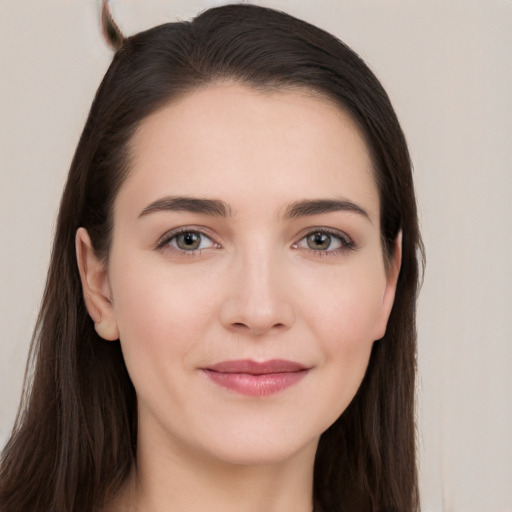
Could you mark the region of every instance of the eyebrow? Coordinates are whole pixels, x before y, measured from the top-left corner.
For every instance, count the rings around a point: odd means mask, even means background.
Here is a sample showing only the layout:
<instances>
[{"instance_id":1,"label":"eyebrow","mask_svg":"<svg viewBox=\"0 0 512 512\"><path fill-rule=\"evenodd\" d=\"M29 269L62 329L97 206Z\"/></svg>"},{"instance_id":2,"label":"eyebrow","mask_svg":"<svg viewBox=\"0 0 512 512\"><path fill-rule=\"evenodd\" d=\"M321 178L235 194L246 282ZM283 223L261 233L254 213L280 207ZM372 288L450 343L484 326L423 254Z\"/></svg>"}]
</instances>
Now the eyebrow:
<instances>
[{"instance_id":1,"label":"eyebrow","mask_svg":"<svg viewBox=\"0 0 512 512\"><path fill-rule=\"evenodd\" d=\"M288 219L340 211L352 212L364 217L372 223L373 223L367 211L355 203L344 199L319 199L315 200L304 200L292 203L286 210L284 217Z\"/></svg>"},{"instance_id":2,"label":"eyebrow","mask_svg":"<svg viewBox=\"0 0 512 512\"><path fill-rule=\"evenodd\" d=\"M200 213L213 216L226 217L231 216L231 209L229 205L223 201L219 200L187 197L164 197L153 202L144 208L139 215L140 218L152 213L170 211L180 211L196 213Z\"/></svg>"},{"instance_id":3,"label":"eyebrow","mask_svg":"<svg viewBox=\"0 0 512 512\"><path fill-rule=\"evenodd\" d=\"M207 199L182 196L175 197L169 196L157 200L146 206L139 215L140 218L155 212L178 211L200 213L213 216L226 217L231 216L232 212L230 205L223 201L215 199ZM284 216L285 219L290 219L339 211L346 211L355 213L364 217L372 222L370 217L366 210L351 201L343 199L317 199L313 200L303 200L292 203L286 209Z\"/></svg>"}]
</instances>

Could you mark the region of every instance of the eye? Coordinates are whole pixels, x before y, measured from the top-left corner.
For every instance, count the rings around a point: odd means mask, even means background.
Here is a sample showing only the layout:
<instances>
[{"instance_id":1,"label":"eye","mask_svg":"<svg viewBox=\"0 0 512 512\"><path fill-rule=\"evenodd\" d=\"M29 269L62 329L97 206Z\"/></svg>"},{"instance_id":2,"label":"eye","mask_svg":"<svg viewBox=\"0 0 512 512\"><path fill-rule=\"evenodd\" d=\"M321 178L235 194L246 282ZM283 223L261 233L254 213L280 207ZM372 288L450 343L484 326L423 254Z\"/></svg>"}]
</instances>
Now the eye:
<instances>
[{"instance_id":1,"label":"eye","mask_svg":"<svg viewBox=\"0 0 512 512\"><path fill-rule=\"evenodd\" d=\"M200 251L206 249L213 248L218 246L211 238L201 231L192 229L181 229L169 232L158 242L157 247L162 249L168 247L177 251L188 252Z\"/></svg>"},{"instance_id":2,"label":"eye","mask_svg":"<svg viewBox=\"0 0 512 512\"><path fill-rule=\"evenodd\" d=\"M295 244L294 243L293 248L304 249L317 252L330 253L337 253L346 250L355 248L354 242L346 235L340 232L323 229L320 229L310 232Z\"/></svg>"}]
</instances>

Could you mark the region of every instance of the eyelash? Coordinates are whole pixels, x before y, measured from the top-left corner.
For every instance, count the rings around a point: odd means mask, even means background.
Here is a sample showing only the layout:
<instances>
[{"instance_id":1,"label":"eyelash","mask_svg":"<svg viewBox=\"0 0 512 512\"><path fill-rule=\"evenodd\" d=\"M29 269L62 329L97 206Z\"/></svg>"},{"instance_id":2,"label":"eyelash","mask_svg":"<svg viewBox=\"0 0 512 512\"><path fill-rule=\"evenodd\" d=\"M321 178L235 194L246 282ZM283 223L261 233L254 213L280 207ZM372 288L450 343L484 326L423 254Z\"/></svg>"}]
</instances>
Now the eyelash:
<instances>
[{"instance_id":1,"label":"eyelash","mask_svg":"<svg viewBox=\"0 0 512 512\"><path fill-rule=\"evenodd\" d=\"M184 227L175 229L165 234L157 243L156 248L160 250L169 250L181 255L192 256L201 254L202 252L211 248L221 248L220 244L216 243L209 234L202 229L191 226L189 227ZM211 241L212 246L205 249L198 249L188 250L177 247L173 247L170 243L173 239L177 239L181 234L192 234L199 235L204 240L205 238Z\"/></svg>"},{"instance_id":2,"label":"eyelash","mask_svg":"<svg viewBox=\"0 0 512 512\"><path fill-rule=\"evenodd\" d=\"M337 230L330 229L323 227L309 229L305 235L300 238L300 240L292 245L292 249L300 249L299 243L303 241L307 241L308 237L315 235L326 235L332 239L336 239L339 243L340 247L333 249L313 249L304 247L309 253L316 257L340 256L348 251L353 251L357 249L356 245L350 237L344 233Z\"/></svg>"},{"instance_id":3,"label":"eyelash","mask_svg":"<svg viewBox=\"0 0 512 512\"><path fill-rule=\"evenodd\" d=\"M158 240L156 248L160 250L170 250L181 255L191 256L195 256L200 254L204 251L212 248L217 249L222 246L215 242L211 236L205 230L192 226L190 227L184 227L175 229L167 233ZM339 231L325 228L326 227L320 227L316 228L312 228L305 233L298 241L292 244L292 249L300 250L299 244L303 241L307 242L308 237L315 235L325 235L340 242L340 247L333 249L315 249L304 247L303 249L307 251L311 254L318 257L335 256L340 255L348 251L352 251L357 249L356 245L349 236ZM171 241L176 239L182 234L192 234L199 235L204 241L204 238L210 240L212 246L207 248L186 250L170 245Z\"/></svg>"}]
</instances>

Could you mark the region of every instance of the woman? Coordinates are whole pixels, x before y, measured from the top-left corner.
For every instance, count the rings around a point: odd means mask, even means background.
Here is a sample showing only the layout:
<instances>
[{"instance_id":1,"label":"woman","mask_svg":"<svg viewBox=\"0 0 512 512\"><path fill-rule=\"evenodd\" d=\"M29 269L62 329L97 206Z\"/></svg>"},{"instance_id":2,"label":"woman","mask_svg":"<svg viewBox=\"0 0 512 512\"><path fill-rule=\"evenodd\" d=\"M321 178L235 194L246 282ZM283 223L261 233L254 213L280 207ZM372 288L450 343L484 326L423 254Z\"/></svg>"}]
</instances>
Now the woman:
<instances>
[{"instance_id":1,"label":"woman","mask_svg":"<svg viewBox=\"0 0 512 512\"><path fill-rule=\"evenodd\" d=\"M126 39L109 26L117 52L96 96L74 158L60 208L47 285L33 343L33 378L1 464L0 511L248 510L289 511L412 511L418 509L414 425L415 325L419 238L410 163L404 137L385 91L367 67L350 49L324 31L279 12L249 5L233 5L208 10L190 22L163 25Z\"/></svg>"}]
</instances>

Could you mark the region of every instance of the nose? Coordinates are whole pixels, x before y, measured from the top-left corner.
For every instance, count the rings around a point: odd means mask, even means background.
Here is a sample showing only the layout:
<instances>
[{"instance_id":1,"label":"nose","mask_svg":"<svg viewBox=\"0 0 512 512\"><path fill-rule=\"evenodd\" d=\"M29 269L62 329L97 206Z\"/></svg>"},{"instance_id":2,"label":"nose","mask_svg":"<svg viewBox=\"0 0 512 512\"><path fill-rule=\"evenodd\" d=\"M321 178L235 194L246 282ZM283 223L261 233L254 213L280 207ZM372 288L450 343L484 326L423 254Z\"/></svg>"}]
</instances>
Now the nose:
<instances>
[{"instance_id":1,"label":"nose","mask_svg":"<svg viewBox=\"0 0 512 512\"><path fill-rule=\"evenodd\" d=\"M264 256L260 252L251 257L243 258L231 265L228 291L221 308L221 322L227 329L260 337L273 331L283 331L289 329L295 321L295 314L291 299L292 294L283 269L279 264L278 257Z\"/></svg>"}]
</instances>

